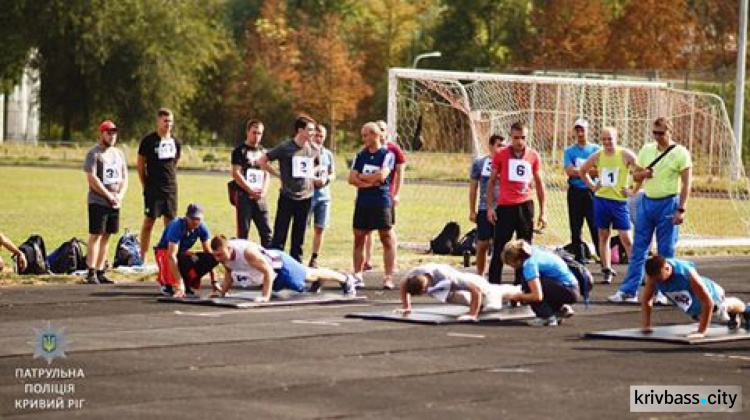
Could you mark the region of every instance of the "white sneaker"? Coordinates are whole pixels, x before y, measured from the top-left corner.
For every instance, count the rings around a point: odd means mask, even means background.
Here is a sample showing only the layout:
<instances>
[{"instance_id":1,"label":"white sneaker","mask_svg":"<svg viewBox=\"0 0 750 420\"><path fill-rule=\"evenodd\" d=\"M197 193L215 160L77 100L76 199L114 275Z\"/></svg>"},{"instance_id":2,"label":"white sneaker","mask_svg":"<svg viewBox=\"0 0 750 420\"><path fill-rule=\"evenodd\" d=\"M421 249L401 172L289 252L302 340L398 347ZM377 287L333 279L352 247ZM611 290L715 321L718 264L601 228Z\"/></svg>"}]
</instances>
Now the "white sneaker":
<instances>
[{"instance_id":1,"label":"white sneaker","mask_svg":"<svg viewBox=\"0 0 750 420\"><path fill-rule=\"evenodd\" d=\"M526 323L530 326L557 326L558 322L557 318L553 315L552 317L546 318L538 317L531 320Z\"/></svg>"},{"instance_id":2,"label":"white sneaker","mask_svg":"<svg viewBox=\"0 0 750 420\"><path fill-rule=\"evenodd\" d=\"M669 306L671 304L667 297L662 293L658 291L654 298L653 303L655 305L665 306Z\"/></svg>"},{"instance_id":3,"label":"white sneaker","mask_svg":"<svg viewBox=\"0 0 750 420\"><path fill-rule=\"evenodd\" d=\"M560 307L560 309L557 314L558 319L559 318L568 318L572 317L575 313L573 309L570 305L566 304L565 304Z\"/></svg>"},{"instance_id":4,"label":"white sneaker","mask_svg":"<svg viewBox=\"0 0 750 420\"><path fill-rule=\"evenodd\" d=\"M618 290L616 293L608 297L607 300L612 303L639 303L637 296L628 294Z\"/></svg>"}]
</instances>

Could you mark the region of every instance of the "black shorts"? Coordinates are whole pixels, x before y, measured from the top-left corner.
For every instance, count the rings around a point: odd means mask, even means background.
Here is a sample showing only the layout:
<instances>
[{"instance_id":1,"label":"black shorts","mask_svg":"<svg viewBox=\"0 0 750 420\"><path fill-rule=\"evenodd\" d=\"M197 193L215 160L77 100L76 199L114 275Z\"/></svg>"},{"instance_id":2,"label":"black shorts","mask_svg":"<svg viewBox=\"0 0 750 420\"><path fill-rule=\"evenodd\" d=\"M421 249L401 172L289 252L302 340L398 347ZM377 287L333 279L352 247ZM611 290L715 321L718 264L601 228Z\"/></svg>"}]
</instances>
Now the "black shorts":
<instances>
[{"instance_id":1,"label":"black shorts","mask_svg":"<svg viewBox=\"0 0 750 420\"><path fill-rule=\"evenodd\" d=\"M152 195L148 194L144 195L144 216L155 219L163 216L170 218L175 218L177 214L177 196L175 192L174 194L162 195Z\"/></svg>"},{"instance_id":2,"label":"black shorts","mask_svg":"<svg viewBox=\"0 0 750 420\"><path fill-rule=\"evenodd\" d=\"M396 207L392 205L391 210L391 226L394 226L396 223L396 215L395 211Z\"/></svg>"},{"instance_id":3,"label":"black shorts","mask_svg":"<svg viewBox=\"0 0 750 420\"><path fill-rule=\"evenodd\" d=\"M494 235L494 225L490 223L487 217L487 210L481 210L477 212L476 220L477 230L477 240L482 241L488 241L492 239Z\"/></svg>"},{"instance_id":4,"label":"black shorts","mask_svg":"<svg viewBox=\"0 0 750 420\"><path fill-rule=\"evenodd\" d=\"M390 206L386 207L371 207L355 206L353 221L353 228L357 230L369 231L376 230L386 230L392 228L392 220L393 214Z\"/></svg>"},{"instance_id":5,"label":"black shorts","mask_svg":"<svg viewBox=\"0 0 750 420\"><path fill-rule=\"evenodd\" d=\"M119 232L119 217L120 211L117 209L97 204L88 204L89 233L93 235L97 235L106 233L110 234Z\"/></svg>"}]
</instances>

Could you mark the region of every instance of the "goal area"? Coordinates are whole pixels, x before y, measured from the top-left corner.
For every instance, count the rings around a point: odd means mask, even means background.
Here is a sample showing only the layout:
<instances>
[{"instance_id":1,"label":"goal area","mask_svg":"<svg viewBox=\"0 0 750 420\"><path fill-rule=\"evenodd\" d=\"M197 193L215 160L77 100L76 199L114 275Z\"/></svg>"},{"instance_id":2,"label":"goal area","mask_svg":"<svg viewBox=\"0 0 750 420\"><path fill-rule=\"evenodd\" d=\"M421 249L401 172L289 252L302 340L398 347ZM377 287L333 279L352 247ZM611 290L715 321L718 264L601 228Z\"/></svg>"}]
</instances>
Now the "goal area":
<instances>
[{"instance_id":1,"label":"goal area","mask_svg":"<svg viewBox=\"0 0 750 420\"><path fill-rule=\"evenodd\" d=\"M549 245L562 245L570 241L566 196L567 183L562 164L564 150L575 142L573 124L579 116L589 121L588 141L599 144L603 126L617 127L619 145L637 152L645 142L652 141L652 123L659 116L671 118L674 128L672 138L691 152L693 163L693 183L685 224L681 227L680 238L682 247L750 245L750 208L749 185L725 106L721 98L712 94L670 88L666 83L438 71L394 68L389 71L388 112L389 138L395 138L409 154L406 189L416 188L412 199L433 203L428 213L409 217L413 222L423 224L426 231L432 233L450 219L459 221L465 231L472 227L468 219L468 173L472 158L488 153L487 141L490 135L499 134L508 139L510 127L516 120L525 123L529 130L527 139L529 146L540 152L547 195L548 229L534 241ZM590 239L584 227L584 241Z\"/></svg>"}]
</instances>

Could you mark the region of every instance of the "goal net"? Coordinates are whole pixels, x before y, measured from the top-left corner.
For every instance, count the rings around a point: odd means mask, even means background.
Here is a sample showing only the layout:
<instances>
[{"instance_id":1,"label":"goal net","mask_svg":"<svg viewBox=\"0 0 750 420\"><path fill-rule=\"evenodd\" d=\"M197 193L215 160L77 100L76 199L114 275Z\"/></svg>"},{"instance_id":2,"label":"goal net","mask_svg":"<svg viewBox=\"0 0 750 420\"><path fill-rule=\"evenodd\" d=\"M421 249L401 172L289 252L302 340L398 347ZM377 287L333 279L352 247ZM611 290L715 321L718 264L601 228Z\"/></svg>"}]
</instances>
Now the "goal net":
<instances>
[{"instance_id":1,"label":"goal net","mask_svg":"<svg viewBox=\"0 0 750 420\"><path fill-rule=\"evenodd\" d=\"M414 217L413 223L430 224L424 229L433 232L449 219L460 221L464 231L471 227L468 217L468 173L471 159L488 152L487 141L491 134L500 134L507 138L511 124L519 120L528 126L528 145L540 152L543 162L542 169L547 191L549 228L536 239L540 243L562 245L570 240L566 200L567 181L562 165L564 149L575 142L573 124L577 117L589 120L589 142L600 143L601 127L614 125L618 130L619 144L637 152L645 142L652 141L652 123L659 115L671 118L674 128L673 139L688 148L693 157L693 186L685 224L681 229L682 246L747 244L750 234L750 205L748 194L748 183L723 100L716 95L673 89L663 83L451 72L407 69L390 69L389 76L388 122L391 138L397 138L400 145L410 152L406 178L407 182L421 185L413 192L415 199L432 203L430 211L438 220L428 219L425 215Z\"/></svg>"}]
</instances>

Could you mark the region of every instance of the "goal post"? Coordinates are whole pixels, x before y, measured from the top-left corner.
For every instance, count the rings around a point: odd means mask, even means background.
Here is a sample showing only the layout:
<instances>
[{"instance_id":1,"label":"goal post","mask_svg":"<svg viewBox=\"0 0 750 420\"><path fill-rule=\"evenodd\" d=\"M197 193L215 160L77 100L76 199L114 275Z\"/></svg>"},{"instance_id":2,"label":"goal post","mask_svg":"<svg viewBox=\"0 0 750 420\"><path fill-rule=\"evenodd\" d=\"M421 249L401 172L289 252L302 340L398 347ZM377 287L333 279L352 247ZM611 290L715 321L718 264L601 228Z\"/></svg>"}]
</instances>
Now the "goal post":
<instances>
[{"instance_id":1,"label":"goal post","mask_svg":"<svg viewBox=\"0 0 750 420\"><path fill-rule=\"evenodd\" d=\"M688 148L693 158L693 186L686 223L681 229L681 238L699 239L693 244L700 245L700 239L750 238L750 209L747 178L743 169L726 108L720 97L712 94L674 89L661 82L610 80L476 73L394 68L389 71L388 102L388 138L396 138L419 164L442 167L439 176L418 167L406 176L411 182L444 181L455 186L457 182L468 182L468 162L473 158L487 153L487 140L491 134L500 134L508 138L510 124L519 120L527 125L529 146L539 151L542 158L542 170L547 191L549 228L539 239L541 243L561 245L570 241L565 192L567 185L562 163L564 149L575 142L573 124L576 118L583 117L589 121L588 141L599 144L602 127L613 126L618 130L618 143L637 152L645 142L652 141L651 126L656 117L665 116L673 120L673 139ZM429 199L447 202L458 209L453 217L465 219L458 211L468 212L467 200L464 191L454 189L439 197L432 195Z\"/></svg>"}]
</instances>

